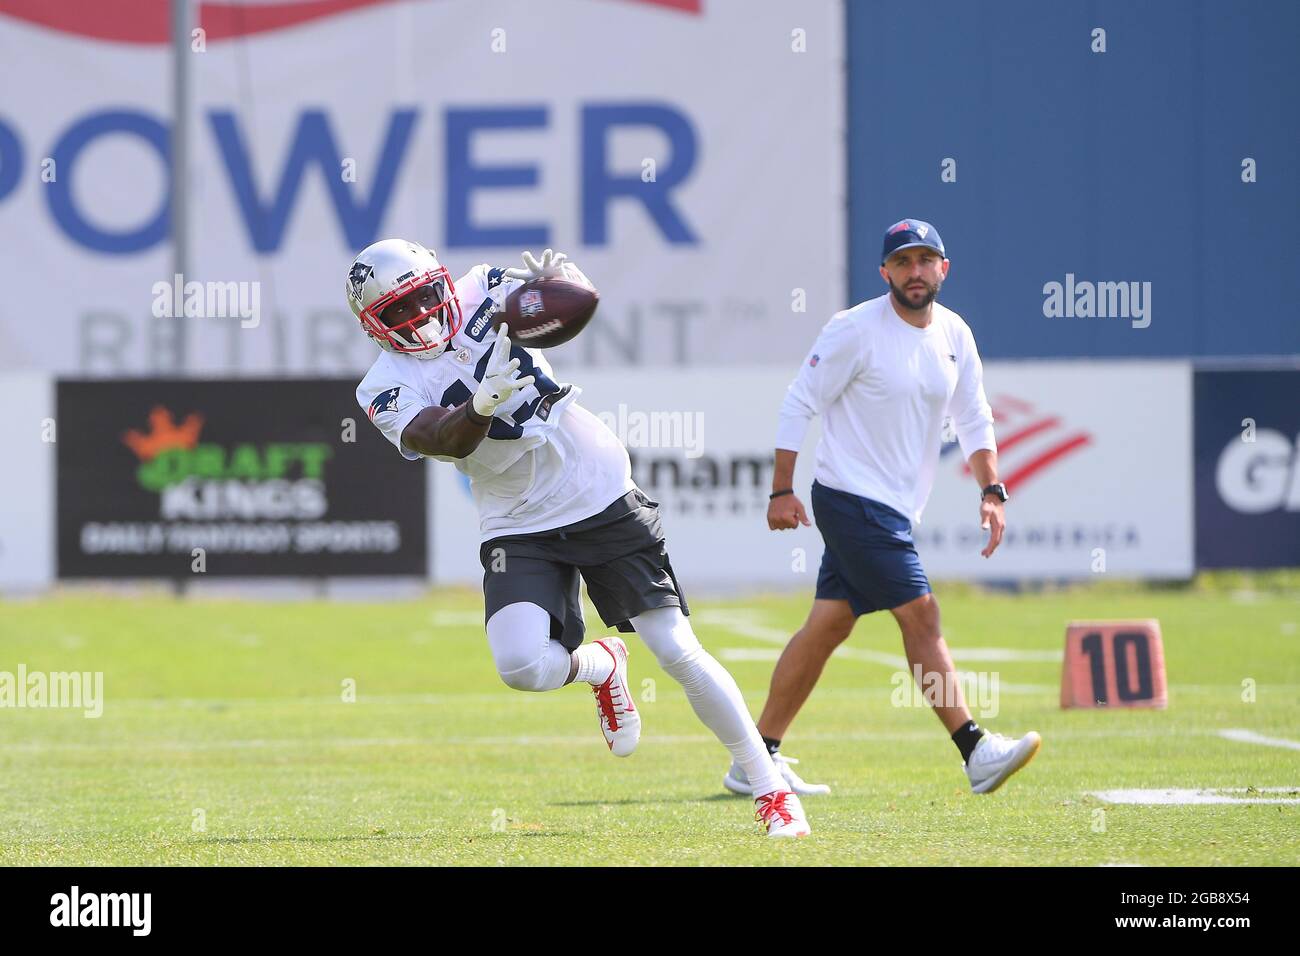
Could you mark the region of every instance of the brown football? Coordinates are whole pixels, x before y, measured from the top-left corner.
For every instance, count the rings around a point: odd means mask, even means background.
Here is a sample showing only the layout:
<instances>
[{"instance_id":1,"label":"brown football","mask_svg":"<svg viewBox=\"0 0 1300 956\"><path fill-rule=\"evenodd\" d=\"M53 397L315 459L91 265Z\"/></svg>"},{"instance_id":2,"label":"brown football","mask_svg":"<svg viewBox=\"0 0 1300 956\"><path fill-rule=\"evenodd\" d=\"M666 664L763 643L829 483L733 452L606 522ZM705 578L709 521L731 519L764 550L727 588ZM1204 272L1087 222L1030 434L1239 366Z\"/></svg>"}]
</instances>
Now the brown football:
<instances>
[{"instance_id":1,"label":"brown football","mask_svg":"<svg viewBox=\"0 0 1300 956\"><path fill-rule=\"evenodd\" d=\"M508 328L512 342L528 347L544 348L558 346L571 340L588 324L595 312L599 299L598 292L581 284L562 278L538 278L526 282L510 294L503 309L494 319L494 329L504 323Z\"/></svg>"}]
</instances>

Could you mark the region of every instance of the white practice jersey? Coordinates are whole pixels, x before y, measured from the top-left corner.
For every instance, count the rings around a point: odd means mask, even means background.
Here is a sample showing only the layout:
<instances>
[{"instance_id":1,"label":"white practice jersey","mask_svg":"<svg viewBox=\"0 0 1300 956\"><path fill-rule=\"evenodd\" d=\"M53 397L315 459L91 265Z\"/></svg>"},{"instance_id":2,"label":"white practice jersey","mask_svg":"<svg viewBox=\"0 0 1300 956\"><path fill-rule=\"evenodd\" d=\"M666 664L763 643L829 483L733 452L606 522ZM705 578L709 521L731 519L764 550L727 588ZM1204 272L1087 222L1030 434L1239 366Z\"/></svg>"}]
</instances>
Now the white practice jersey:
<instances>
[{"instance_id":1,"label":"white practice jersey","mask_svg":"<svg viewBox=\"0 0 1300 956\"><path fill-rule=\"evenodd\" d=\"M464 459L433 456L452 463L469 478L471 492L479 512L482 540L503 535L554 529L596 515L633 487L628 454L619 440L601 420L577 404L580 388L554 381L552 368L540 351L512 344L511 356L520 360L520 377L535 376L535 383L518 391L496 410L487 437ZM451 408L470 401L480 382L497 336L491 321L519 280L505 278L503 270L481 265L454 282L464 321L445 352L427 361L410 355L382 352L357 389L357 400L371 420L409 461L422 457L401 444L402 431L419 412L431 404Z\"/></svg>"},{"instance_id":2,"label":"white practice jersey","mask_svg":"<svg viewBox=\"0 0 1300 956\"><path fill-rule=\"evenodd\" d=\"M983 389L982 366L972 333L960 316L935 302L930 325L921 330L899 318L886 294L834 315L821 332L782 403L776 448L799 451L812 415L822 414L822 431L816 454L815 478L821 484L880 502L919 523L933 484L941 448L944 417L950 415L964 458L981 449L996 449L992 413Z\"/></svg>"}]
</instances>

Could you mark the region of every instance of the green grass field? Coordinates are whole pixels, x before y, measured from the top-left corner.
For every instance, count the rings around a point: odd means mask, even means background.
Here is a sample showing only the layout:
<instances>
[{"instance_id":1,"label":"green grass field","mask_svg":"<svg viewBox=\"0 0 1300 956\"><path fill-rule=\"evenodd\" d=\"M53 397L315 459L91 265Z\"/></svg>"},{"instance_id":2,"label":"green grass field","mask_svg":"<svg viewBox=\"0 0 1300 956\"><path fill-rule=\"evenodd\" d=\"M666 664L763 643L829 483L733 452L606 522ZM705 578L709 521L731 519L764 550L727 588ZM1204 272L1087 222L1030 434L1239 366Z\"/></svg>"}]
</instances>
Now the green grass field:
<instances>
[{"instance_id":1,"label":"green grass field","mask_svg":"<svg viewBox=\"0 0 1300 956\"><path fill-rule=\"evenodd\" d=\"M832 783L834 794L805 801L815 833L804 841L767 841L753 820L751 802L724 794L719 783L729 757L696 720L683 695L640 644L631 641L633 685L647 679L642 745L629 760L612 758L599 734L590 693L574 686L540 696L511 691L496 678L481 627L481 597L469 592L438 592L421 601L387 604L202 602L152 598L66 596L0 604L0 671L103 671L105 704L99 720L68 710L0 709L0 864L445 865L449 864L1290 865L1300 864L1300 804L1109 806L1086 791L1122 788L1291 788L1300 799L1300 750L1223 738L1225 728L1300 741L1300 597L1294 587L1263 591L1086 589L1006 597L939 586L948 639L962 668L996 670L1003 684L998 717L981 722L1010 735L1037 728L1045 739L1038 759L991 797L971 795L954 748L928 709L891 706L893 667L881 655L901 655L901 642L888 616L866 617L830 667L785 744L808 779ZM1060 711L1058 652L1066 620L1156 616L1163 626L1171 703L1166 711ZM735 676L757 714L782 636L798 627L810 598L802 596L695 603L696 632ZM962 659L964 649L1035 651L1014 660ZM1242 701L1245 679L1256 681L1254 702ZM355 681L356 702L344 702L345 681Z\"/></svg>"}]
</instances>

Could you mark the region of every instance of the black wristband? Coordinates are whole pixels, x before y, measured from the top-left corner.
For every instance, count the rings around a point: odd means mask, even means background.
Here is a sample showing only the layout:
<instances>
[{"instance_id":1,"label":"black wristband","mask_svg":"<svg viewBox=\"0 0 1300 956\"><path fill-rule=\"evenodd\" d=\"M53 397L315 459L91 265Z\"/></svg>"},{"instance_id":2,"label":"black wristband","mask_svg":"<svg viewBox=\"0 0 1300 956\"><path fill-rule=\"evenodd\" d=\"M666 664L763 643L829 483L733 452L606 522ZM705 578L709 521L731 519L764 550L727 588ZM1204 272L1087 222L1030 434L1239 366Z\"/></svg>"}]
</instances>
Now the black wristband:
<instances>
[{"instance_id":1,"label":"black wristband","mask_svg":"<svg viewBox=\"0 0 1300 956\"><path fill-rule=\"evenodd\" d=\"M794 494L794 489L790 488L777 491L769 495L769 500L786 495Z\"/></svg>"}]
</instances>

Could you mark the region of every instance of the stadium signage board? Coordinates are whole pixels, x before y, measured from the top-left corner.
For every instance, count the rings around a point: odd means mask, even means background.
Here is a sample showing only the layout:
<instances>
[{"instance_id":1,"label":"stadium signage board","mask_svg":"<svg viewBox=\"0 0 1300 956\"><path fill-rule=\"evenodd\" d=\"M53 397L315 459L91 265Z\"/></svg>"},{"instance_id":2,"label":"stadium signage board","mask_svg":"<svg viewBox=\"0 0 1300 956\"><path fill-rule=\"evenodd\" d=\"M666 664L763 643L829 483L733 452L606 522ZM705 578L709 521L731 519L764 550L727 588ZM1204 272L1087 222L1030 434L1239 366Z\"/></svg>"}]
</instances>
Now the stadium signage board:
<instances>
[{"instance_id":1,"label":"stadium signage board","mask_svg":"<svg viewBox=\"0 0 1300 956\"><path fill-rule=\"evenodd\" d=\"M1300 567L1300 369L1261 370L1197 370L1194 381L1195 429L1196 556L1198 568L1259 568Z\"/></svg>"},{"instance_id":2,"label":"stadium signage board","mask_svg":"<svg viewBox=\"0 0 1300 956\"><path fill-rule=\"evenodd\" d=\"M359 412L351 379L203 381L163 380L65 381L58 383L57 547L59 577L322 576L424 575L426 571L426 503L424 469L403 460Z\"/></svg>"}]
</instances>

